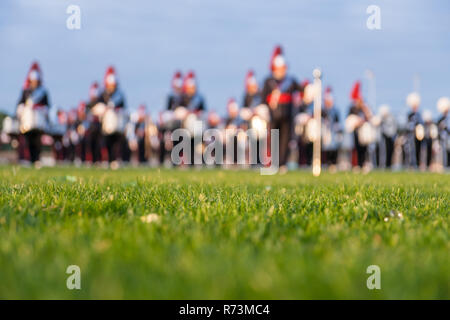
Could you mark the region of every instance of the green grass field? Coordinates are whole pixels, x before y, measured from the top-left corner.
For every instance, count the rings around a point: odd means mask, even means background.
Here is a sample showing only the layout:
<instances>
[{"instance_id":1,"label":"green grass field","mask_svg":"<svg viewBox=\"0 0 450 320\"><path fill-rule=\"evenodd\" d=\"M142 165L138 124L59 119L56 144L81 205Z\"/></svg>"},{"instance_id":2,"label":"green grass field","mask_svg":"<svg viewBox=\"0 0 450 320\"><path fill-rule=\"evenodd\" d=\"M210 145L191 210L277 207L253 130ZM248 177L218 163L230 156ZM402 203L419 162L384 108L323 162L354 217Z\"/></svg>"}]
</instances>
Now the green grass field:
<instances>
[{"instance_id":1,"label":"green grass field","mask_svg":"<svg viewBox=\"0 0 450 320\"><path fill-rule=\"evenodd\" d=\"M449 238L450 176L420 173L325 174L319 178L313 178L309 172L291 172L285 175L262 176L256 171L125 169L114 171L100 169L52 168L38 170L8 166L0 168L0 298L64 298L234 299L307 299L314 298L409 299L450 298ZM66 285L66 267L77 264L81 269L81 290L67 290ZM366 269L370 264L381 267L381 290L368 290ZM156 213L158 218L146 220L141 217Z\"/></svg>"}]
</instances>

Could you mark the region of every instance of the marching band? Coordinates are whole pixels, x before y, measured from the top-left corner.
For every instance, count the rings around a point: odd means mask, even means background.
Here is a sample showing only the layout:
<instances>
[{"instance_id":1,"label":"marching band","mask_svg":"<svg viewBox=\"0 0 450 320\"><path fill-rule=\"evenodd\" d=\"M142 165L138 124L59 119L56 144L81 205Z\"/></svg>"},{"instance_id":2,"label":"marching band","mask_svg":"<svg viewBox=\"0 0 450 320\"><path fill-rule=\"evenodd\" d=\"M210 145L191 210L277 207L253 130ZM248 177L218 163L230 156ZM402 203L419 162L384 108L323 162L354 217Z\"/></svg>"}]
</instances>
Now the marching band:
<instances>
[{"instance_id":1,"label":"marching band","mask_svg":"<svg viewBox=\"0 0 450 320\"><path fill-rule=\"evenodd\" d=\"M70 162L92 164L108 164L113 170L126 163L170 165L170 154L177 142L172 141L172 132L182 127L191 133L191 148L200 152L211 142L195 139L206 128L230 132L223 140L226 163L241 166L266 164L270 151L262 149L270 143L269 129L279 129L279 156L280 172L284 172L290 167L311 166L313 161L313 143L320 128L321 162L331 171L351 169L368 171L374 167L385 169L406 168L417 168L441 171L450 166L450 131L449 119L450 99L444 96L437 101L437 108L441 116L434 122L430 110L420 111L421 97L416 91L407 96L406 103L410 109L406 124L402 126L393 115L387 105L380 106L377 113L363 98L360 81L355 82L350 93L350 106L342 127L340 115L335 103L331 87L326 87L322 95L321 120L318 125L314 115L314 102L317 92L315 85L307 81L300 82L288 72L288 66L282 48L277 45L270 60L270 73L260 87L254 72L250 70L245 77L243 98L241 107L235 98L230 98L226 107L226 116L222 119L214 109L207 112L205 100L199 91L198 81L194 72L190 70L185 76L178 70L173 76L165 110L161 111L156 122L152 120L145 105L139 106L136 111L130 114L127 109L125 96L119 85L119 79L113 66L107 67L101 88L96 81L90 87L87 101L80 102L77 108L67 111L60 109L56 111L56 119L51 118L49 94L43 85L43 74L38 63L33 63L26 77L14 116L4 118L2 126L1 143L10 145L17 150L18 160L40 166L41 150L43 146L49 146L55 162ZM247 155L242 159L237 156L245 153L247 138L255 139L257 148L257 159L253 164ZM184 159L186 164L194 163L194 152L190 152L190 159ZM245 137L247 132L254 132L252 137ZM231 153L227 145L235 149Z\"/></svg>"},{"instance_id":2,"label":"marching band","mask_svg":"<svg viewBox=\"0 0 450 320\"><path fill-rule=\"evenodd\" d=\"M47 130L48 118L49 100L47 92L42 83L42 73L38 64L37 63L33 63L23 85L23 89L18 104L16 113L19 124L19 130L23 137L22 142L26 143L27 147L24 153L33 164L40 159L41 141L41 134Z\"/></svg>"}]
</instances>

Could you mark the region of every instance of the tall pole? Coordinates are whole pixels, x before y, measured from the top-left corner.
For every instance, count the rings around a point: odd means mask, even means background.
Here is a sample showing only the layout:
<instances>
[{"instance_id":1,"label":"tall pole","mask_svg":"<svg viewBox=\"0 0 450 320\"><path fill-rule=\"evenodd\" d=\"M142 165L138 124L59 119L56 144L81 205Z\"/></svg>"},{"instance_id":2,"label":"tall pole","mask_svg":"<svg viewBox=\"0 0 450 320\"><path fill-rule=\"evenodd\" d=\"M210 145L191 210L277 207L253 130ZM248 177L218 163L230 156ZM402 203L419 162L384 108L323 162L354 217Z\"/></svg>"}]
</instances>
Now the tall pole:
<instances>
[{"instance_id":1,"label":"tall pole","mask_svg":"<svg viewBox=\"0 0 450 320\"><path fill-rule=\"evenodd\" d=\"M316 133L315 138L313 144L313 167L312 171L314 176L319 176L321 172L321 131L322 101L322 94L321 73L320 69L314 69L313 73L314 79L314 118L316 126Z\"/></svg>"},{"instance_id":2,"label":"tall pole","mask_svg":"<svg viewBox=\"0 0 450 320\"><path fill-rule=\"evenodd\" d=\"M376 78L374 72L371 70L366 70L366 78L368 79L369 83L368 101L370 106L373 109L371 110L376 110Z\"/></svg>"},{"instance_id":3,"label":"tall pole","mask_svg":"<svg viewBox=\"0 0 450 320\"><path fill-rule=\"evenodd\" d=\"M372 70L368 69L367 71L366 69L366 76L368 80L369 84L368 97L369 108L370 108L376 112L377 108L376 103L376 78L374 73ZM371 162L373 166L376 166L377 159L376 158L376 146L374 142L368 146L368 155Z\"/></svg>"}]
</instances>

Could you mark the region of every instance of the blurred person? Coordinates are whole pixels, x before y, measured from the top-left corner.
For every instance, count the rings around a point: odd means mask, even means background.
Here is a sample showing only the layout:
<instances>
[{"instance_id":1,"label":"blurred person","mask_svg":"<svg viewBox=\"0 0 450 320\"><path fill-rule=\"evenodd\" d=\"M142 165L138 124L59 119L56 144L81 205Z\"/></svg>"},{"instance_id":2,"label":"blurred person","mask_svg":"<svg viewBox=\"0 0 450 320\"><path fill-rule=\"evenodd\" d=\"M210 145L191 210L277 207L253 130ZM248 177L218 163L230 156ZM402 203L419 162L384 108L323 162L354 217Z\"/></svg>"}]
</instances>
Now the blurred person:
<instances>
[{"instance_id":1,"label":"blurred person","mask_svg":"<svg viewBox=\"0 0 450 320\"><path fill-rule=\"evenodd\" d=\"M79 139L78 145L76 147L76 156L79 161L84 162L86 161L87 151L87 138L86 134L89 126L86 109L86 103L81 100L77 107L76 131L78 135Z\"/></svg>"},{"instance_id":2,"label":"blurred person","mask_svg":"<svg viewBox=\"0 0 450 320\"><path fill-rule=\"evenodd\" d=\"M76 149L79 142L79 137L77 131L77 109L72 109L67 112L67 121L66 130L63 136L63 144L65 156L64 154L65 161L72 162L76 159Z\"/></svg>"},{"instance_id":3,"label":"blurred person","mask_svg":"<svg viewBox=\"0 0 450 320\"><path fill-rule=\"evenodd\" d=\"M146 139L149 137L146 137L146 106L142 104L137 108L137 118L134 127L137 145L137 150L139 164L140 163L142 164L148 161L148 156L146 150Z\"/></svg>"},{"instance_id":4,"label":"blurred person","mask_svg":"<svg viewBox=\"0 0 450 320\"><path fill-rule=\"evenodd\" d=\"M238 128L242 120L240 117L239 111L239 107L236 100L233 98L229 98L228 102L226 107L227 113L225 120L225 126L228 127L235 126L233 127Z\"/></svg>"},{"instance_id":5,"label":"blurred person","mask_svg":"<svg viewBox=\"0 0 450 320\"><path fill-rule=\"evenodd\" d=\"M280 172L282 173L288 170L286 166L288 157L290 136L291 136L291 126L293 114L293 98L296 93L300 92L300 87L295 78L287 74L287 64L281 47L277 46L274 50L271 58L270 65L271 74L265 79L262 91L262 100L269 106L270 114L270 129L279 129L279 156Z\"/></svg>"},{"instance_id":6,"label":"blurred person","mask_svg":"<svg viewBox=\"0 0 450 320\"><path fill-rule=\"evenodd\" d=\"M182 101L181 105L187 109L188 114L184 122L187 127L185 128L191 131L191 156L190 163L194 165L195 154L201 153L200 150L202 148L202 144L195 144L196 140L194 138L193 134L195 130L192 126L196 121L200 120L204 111L206 111L206 107L205 102L203 96L199 93L198 88L198 84L194 71L189 71L183 80L183 92ZM186 121L187 117L189 117L189 121Z\"/></svg>"},{"instance_id":7,"label":"blurred person","mask_svg":"<svg viewBox=\"0 0 450 320\"><path fill-rule=\"evenodd\" d=\"M182 107L183 99L183 76L180 71L176 71L173 76L171 82L171 91L168 96L167 101L166 112L163 112L160 117L159 134L159 162L161 166L169 155L172 147L171 134L174 129L177 129L173 125L174 123L173 114L167 111L175 111L177 108ZM165 119L163 114L168 115L169 119Z\"/></svg>"},{"instance_id":8,"label":"blurred person","mask_svg":"<svg viewBox=\"0 0 450 320\"><path fill-rule=\"evenodd\" d=\"M64 161L65 154L64 150L63 141L62 142L67 126L67 114L63 109L58 109L56 113L56 123L52 125L53 148L54 159L58 162Z\"/></svg>"},{"instance_id":9,"label":"blurred person","mask_svg":"<svg viewBox=\"0 0 450 320\"><path fill-rule=\"evenodd\" d=\"M450 118L448 115L450 108L450 99L447 97L443 97L438 100L437 104L437 108L440 114L440 116L437 122L441 152L442 152L442 164L444 168L450 166Z\"/></svg>"},{"instance_id":10,"label":"blurred person","mask_svg":"<svg viewBox=\"0 0 450 320\"><path fill-rule=\"evenodd\" d=\"M339 112L334 103L334 99L331 87L326 87L324 95L324 104L322 110L322 119L324 130L322 131L326 134L322 137L323 145L323 156L324 160L323 162L329 166L330 170L334 170L336 168L337 162L339 144L337 140L338 140L338 135L341 130L340 123Z\"/></svg>"},{"instance_id":11,"label":"blurred person","mask_svg":"<svg viewBox=\"0 0 450 320\"><path fill-rule=\"evenodd\" d=\"M206 108L204 99L202 95L198 91L198 85L196 77L194 72L190 71L185 77L183 81L183 92L181 100L181 105L187 108L189 112L193 112L197 114L201 114Z\"/></svg>"},{"instance_id":12,"label":"blurred person","mask_svg":"<svg viewBox=\"0 0 450 320\"><path fill-rule=\"evenodd\" d=\"M125 109L126 105L125 100L125 96L119 87L118 78L114 67L110 66L106 70L104 78L104 88L98 99L98 103L103 103L110 110L115 112L116 117L119 117L121 112ZM115 131L111 133L105 134L105 139L104 139L108 154L108 161L113 169L117 168L120 160L122 156L124 140L125 139L123 130L119 129L119 131ZM104 116L102 126L106 120Z\"/></svg>"},{"instance_id":13,"label":"blurred person","mask_svg":"<svg viewBox=\"0 0 450 320\"><path fill-rule=\"evenodd\" d=\"M398 125L397 131L394 142L394 146L392 164L392 170L399 170L408 163L407 151L408 137L408 132L406 127L406 123L403 123L397 119L397 127Z\"/></svg>"},{"instance_id":14,"label":"blurred person","mask_svg":"<svg viewBox=\"0 0 450 320\"><path fill-rule=\"evenodd\" d=\"M381 105L379 111L379 122L380 120L379 128L380 138L377 145L378 161L378 165L382 168L391 168L393 159L394 145L397 133L397 122L395 118L390 111L390 107L387 105Z\"/></svg>"},{"instance_id":15,"label":"blurred person","mask_svg":"<svg viewBox=\"0 0 450 320\"><path fill-rule=\"evenodd\" d=\"M86 161L94 163L100 162L102 159L102 153L103 139L101 127L100 114L95 112L96 110L95 108L100 98L99 86L96 81L91 84L89 90L89 94L88 101L86 105L87 119L87 130L85 134L86 146Z\"/></svg>"},{"instance_id":16,"label":"blurred person","mask_svg":"<svg viewBox=\"0 0 450 320\"><path fill-rule=\"evenodd\" d=\"M230 98L226 106L227 114L225 118L225 129L228 134L229 135L225 135L226 141L225 139L224 150L225 156L227 160L227 164L237 164L238 160L238 132L240 128L241 120L239 116L239 106L234 98ZM227 153L227 145L230 144L234 147L232 151L233 155Z\"/></svg>"},{"instance_id":17,"label":"blurred person","mask_svg":"<svg viewBox=\"0 0 450 320\"><path fill-rule=\"evenodd\" d=\"M219 129L223 128L223 123L222 119L218 113L216 111L212 110L208 112L207 121L208 129Z\"/></svg>"},{"instance_id":18,"label":"blurred person","mask_svg":"<svg viewBox=\"0 0 450 320\"><path fill-rule=\"evenodd\" d=\"M173 76L171 83L171 91L168 97L167 102L167 110L174 110L178 107L182 105L183 99L182 101L183 95L183 77L181 72L180 71L176 71Z\"/></svg>"},{"instance_id":19,"label":"blurred person","mask_svg":"<svg viewBox=\"0 0 450 320\"><path fill-rule=\"evenodd\" d=\"M215 166L219 167L219 166L223 164L224 144L223 142L225 139L224 125L223 120L217 112L213 110L209 110L207 117L207 129L214 129L220 131L220 136L211 135L210 137L205 137L204 143L206 148L207 146L215 142L216 138L219 139L219 144L215 145L215 148L212 150L210 155L214 158L215 162ZM222 146L223 150L221 154L221 158L220 158L216 148Z\"/></svg>"},{"instance_id":20,"label":"blurred person","mask_svg":"<svg viewBox=\"0 0 450 320\"><path fill-rule=\"evenodd\" d=\"M23 138L19 141L26 144L24 151L24 157L28 158L34 164L39 165L40 154L41 150L41 138L44 128L48 122L48 113L50 105L48 93L43 84L42 73L38 63L34 61L26 77L20 97L17 106L16 112L20 121L21 125L20 125Z\"/></svg>"},{"instance_id":21,"label":"blurred person","mask_svg":"<svg viewBox=\"0 0 450 320\"><path fill-rule=\"evenodd\" d=\"M407 138L407 164L411 167L418 167L421 162L421 151L423 143L424 131L423 120L419 110L421 99L419 94L415 92L408 94L406 101L411 110L407 116L407 129L408 133Z\"/></svg>"},{"instance_id":22,"label":"blurred person","mask_svg":"<svg viewBox=\"0 0 450 320\"><path fill-rule=\"evenodd\" d=\"M309 128L310 120L313 119L314 109L313 103L314 97L314 88L312 84L311 85L307 79L302 84L302 90L300 94L301 99L299 105L295 110L297 113L294 120L295 122L295 132L297 140L298 156L298 165L303 166L309 166L312 164L313 148L313 144L311 138L309 134Z\"/></svg>"},{"instance_id":23,"label":"blurred person","mask_svg":"<svg viewBox=\"0 0 450 320\"><path fill-rule=\"evenodd\" d=\"M128 122L127 123L124 128L123 137L122 142L120 148L120 155L121 153L120 159L122 163L126 163L126 164L130 163L132 155L133 150L130 148L128 130L129 129L133 130L134 129L134 125L132 123Z\"/></svg>"},{"instance_id":24,"label":"blurred person","mask_svg":"<svg viewBox=\"0 0 450 320\"><path fill-rule=\"evenodd\" d=\"M423 149L424 154L423 157L424 162L423 163L423 169L427 168L430 169L433 161L433 154L434 156L433 147L434 143L438 137L438 128L433 120L432 114L430 110L425 110L423 113L424 128Z\"/></svg>"},{"instance_id":25,"label":"blurred person","mask_svg":"<svg viewBox=\"0 0 450 320\"><path fill-rule=\"evenodd\" d=\"M262 103L261 98L261 93L254 73L253 70L249 70L245 78L245 89L242 106L244 108L250 108L255 107L261 104Z\"/></svg>"},{"instance_id":26,"label":"blurred person","mask_svg":"<svg viewBox=\"0 0 450 320\"><path fill-rule=\"evenodd\" d=\"M361 84L358 80L353 86L350 97L352 101L351 105L350 105L347 119L346 124L348 124L349 130L353 133L354 145L354 150L356 157L356 161L357 168L363 168L366 162L367 158L367 153L368 149L367 144L363 141L363 137L360 133L360 129L362 129L364 125L369 122L372 116L369 108L365 103L362 96L361 91Z\"/></svg>"},{"instance_id":27,"label":"blurred person","mask_svg":"<svg viewBox=\"0 0 450 320\"><path fill-rule=\"evenodd\" d=\"M241 122L239 127L243 130L247 130L251 127L253 129L257 129L252 127L251 119L255 117L255 111L262 108L264 104L262 100L261 93L255 74L253 70L248 70L245 80L245 90L243 100L242 108L240 112ZM254 136L256 137L250 137L250 139L255 139L256 151L256 162L252 165L258 166L262 164L263 162L260 154L264 138L259 135ZM267 155L263 156L264 160L265 158Z\"/></svg>"}]
</instances>

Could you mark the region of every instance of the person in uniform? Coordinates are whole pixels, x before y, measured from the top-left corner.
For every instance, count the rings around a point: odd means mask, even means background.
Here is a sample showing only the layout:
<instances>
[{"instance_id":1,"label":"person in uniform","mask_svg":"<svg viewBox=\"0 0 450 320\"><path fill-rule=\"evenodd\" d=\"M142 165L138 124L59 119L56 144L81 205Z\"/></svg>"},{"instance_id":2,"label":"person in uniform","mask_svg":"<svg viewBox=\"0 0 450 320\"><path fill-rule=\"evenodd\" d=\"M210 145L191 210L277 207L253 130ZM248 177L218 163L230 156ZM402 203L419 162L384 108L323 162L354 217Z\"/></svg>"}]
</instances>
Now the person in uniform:
<instances>
[{"instance_id":1,"label":"person in uniform","mask_svg":"<svg viewBox=\"0 0 450 320\"><path fill-rule=\"evenodd\" d=\"M225 127L228 128L232 127L237 129L240 125L241 119L239 115L239 107L236 100L234 98L230 98L228 101L226 108L227 112L227 115L225 119Z\"/></svg>"},{"instance_id":2,"label":"person in uniform","mask_svg":"<svg viewBox=\"0 0 450 320\"><path fill-rule=\"evenodd\" d=\"M295 109L297 114L295 118L296 124L296 133L298 153L298 166L309 166L312 164L313 150L313 144L311 140L308 136L308 122L313 118L314 114L314 107L313 103L314 97L314 88L312 84L310 84L308 80L304 80L301 86L302 89L300 93L300 101L298 105Z\"/></svg>"},{"instance_id":3,"label":"person in uniform","mask_svg":"<svg viewBox=\"0 0 450 320\"><path fill-rule=\"evenodd\" d=\"M440 116L437 122L438 129L439 135L439 139L440 147L442 151L442 164L444 168L450 166L450 118L448 115L450 108L450 99L447 97L443 97L438 100L437 105L438 110L441 115Z\"/></svg>"},{"instance_id":4,"label":"person in uniform","mask_svg":"<svg viewBox=\"0 0 450 320\"><path fill-rule=\"evenodd\" d=\"M273 52L270 65L271 74L265 79L262 91L262 101L269 106L270 114L270 129L279 129L279 155L280 173L287 170L286 164L288 159L289 145L291 134L293 111L293 98L301 89L295 78L287 74L287 64L283 55L282 47L277 46Z\"/></svg>"},{"instance_id":5,"label":"person in uniform","mask_svg":"<svg viewBox=\"0 0 450 320\"><path fill-rule=\"evenodd\" d=\"M17 106L16 112L19 117L20 118L23 111L26 106L31 106L34 111L41 112L44 116L48 117L48 113L50 104L47 90L43 86L42 72L38 63L34 61L26 77L20 97ZM26 144L25 153L31 162L38 165L40 157L41 147L41 137L43 132L42 129L33 129L29 130L24 130L23 135L24 139L20 139Z\"/></svg>"},{"instance_id":6,"label":"person in uniform","mask_svg":"<svg viewBox=\"0 0 450 320\"><path fill-rule=\"evenodd\" d=\"M240 128L245 131L250 128L250 121L254 113L255 108L265 103L262 100L261 93L255 74L253 70L249 70L245 78L245 90L243 99L242 104L242 108L240 113L241 117ZM250 139L257 139L253 142L256 146L256 163L252 163L252 165L259 166L262 162L260 152L262 142L262 138L258 136L254 138L250 137Z\"/></svg>"},{"instance_id":7,"label":"person in uniform","mask_svg":"<svg viewBox=\"0 0 450 320\"><path fill-rule=\"evenodd\" d=\"M72 163L76 158L76 153L77 147L79 143L79 137L77 131L77 127L78 123L77 118L77 109L73 108L74 109L69 110L67 114L67 122L66 131L63 137L63 143L65 155L65 160Z\"/></svg>"},{"instance_id":8,"label":"person in uniform","mask_svg":"<svg viewBox=\"0 0 450 320\"><path fill-rule=\"evenodd\" d=\"M407 138L407 164L411 167L417 168L420 164L421 160L421 151L423 143L424 133L423 120L419 110L421 99L418 93L413 92L408 95L406 101L411 110L407 116L407 129L408 133Z\"/></svg>"},{"instance_id":9,"label":"person in uniform","mask_svg":"<svg viewBox=\"0 0 450 320\"><path fill-rule=\"evenodd\" d=\"M210 129L219 129L217 130L223 129L223 123L222 119L219 114L215 111L214 110L210 110L208 113L207 120L207 128Z\"/></svg>"},{"instance_id":10,"label":"person in uniform","mask_svg":"<svg viewBox=\"0 0 450 320\"><path fill-rule=\"evenodd\" d=\"M258 83L253 70L249 70L246 75L245 80L245 90L242 105L243 108L252 108L257 106L261 104L262 103L261 98L261 93L259 89Z\"/></svg>"},{"instance_id":11,"label":"person in uniform","mask_svg":"<svg viewBox=\"0 0 450 320\"><path fill-rule=\"evenodd\" d=\"M67 114L63 109L58 109L56 113L56 123L52 126L53 132L52 137L54 142L52 147L55 160L58 162L62 162L66 159L64 158L65 154L63 143L63 136L66 130L67 122Z\"/></svg>"},{"instance_id":12,"label":"person in uniform","mask_svg":"<svg viewBox=\"0 0 450 320\"><path fill-rule=\"evenodd\" d=\"M104 91L100 94L98 102L104 104L108 107L112 108L116 111L126 108L125 98L124 94L119 88L117 75L115 69L111 66L107 68L104 78ZM119 133L115 133L105 136L105 143L108 153L108 159L110 163L113 168L118 166L118 160L120 160L122 155L124 140L124 133L120 132Z\"/></svg>"},{"instance_id":13,"label":"person in uniform","mask_svg":"<svg viewBox=\"0 0 450 320\"><path fill-rule=\"evenodd\" d=\"M168 97L167 102L167 110L174 110L178 107L182 105L183 81L182 73L180 71L176 71L173 76L171 83L171 91Z\"/></svg>"},{"instance_id":14,"label":"person in uniform","mask_svg":"<svg viewBox=\"0 0 450 320\"><path fill-rule=\"evenodd\" d=\"M187 108L189 112L193 112L199 115L206 109L205 104L204 98L198 91L198 86L195 74L193 71L190 71L185 77L183 81L183 92L181 100L181 105Z\"/></svg>"},{"instance_id":15,"label":"person in uniform","mask_svg":"<svg viewBox=\"0 0 450 320\"><path fill-rule=\"evenodd\" d=\"M424 130L423 147L425 164L426 168L430 169L433 161L433 146L434 140L438 138L438 132L437 127L433 120L432 114L430 110L426 110L423 112Z\"/></svg>"},{"instance_id":16,"label":"person in uniform","mask_svg":"<svg viewBox=\"0 0 450 320\"><path fill-rule=\"evenodd\" d=\"M337 140L337 136L341 130L340 123L339 112L334 104L334 99L331 87L327 87L324 94L324 102L322 110L322 121L326 129L327 135L326 137L323 137L323 153L324 163L328 165L331 170L335 168L337 164L338 150L339 146Z\"/></svg>"},{"instance_id":17,"label":"person in uniform","mask_svg":"<svg viewBox=\"0 0 450 320\"><path fill-rule=\"evenodd\" d=\"M213 135L208 137L206 135L204 138L205 149L210 145L215 142L216 138L219 139L219 144L217 144L213 150L210 155L215 162L215 166L218 167L224 164L223 156L224 152L223 150L220 158L216 148L222 147L224 151L224 143L223 143L225 136L223 119L220 116L215 110L209 110L207 117L207 122L206 122L208 130L211 129L217 130L220 132L220 136Z\"/></svg>"},{"instance_id":18,"label":"person in uniform","mask_svg":"<svg viewBox=\"0 0 450 320\"><path fill-rule=\"evenodd\" d=\"M181 105L185 107L189 113L195 114L199 118L201 118L202 114L206 111L206 107L204 99L202 95L198 91L198 85L196 77L194 71L189 71L183 80L183 92ZM191 164L194 164L195 154L199 150L201 146L195 144L195 140L193 136L191 138Z\"/></svg>"},{"instance_id":19,"label":"person in uniform","mask_svg":"<svg viewBox=\"0 0 450 320\"><path fill-rule=\"evenodd\" d=\"M227 113L225 120L225 130L234 134L229 136L225 135L225 137L229 139L225 140L224 149L225 156L227 160L226 164L237 164L238 160L238 131L240 127L241 121L239 114L239 106L234 98L229 98L228 102L226 107ZM230 156L230 154L227 154L227 145L228 143L233 145L233 157Z\"/></svg>"},{"instance_id":20,"label":"person in uniform","mask_svg":"<svg viewBox=\"0 0 450 320\"><path fill-rule=\"evenodd\" d=\"M80 101L77 107L77 111L76 130L79 138L79 142L76 148L76 155L78 159L82 162L86 162L87 150L87 138L86 133L89 126L88 122L86 109L86 105L85 101Z\"/></svg>"},{"instance_id":21,"label":"person in uniform","mask_svg":"<svg viewBox=\"0 0 450 320\"><path fill-rule=\"evenodd\" d=\"M102 160L101 156L102 144L103 140L102 135L100 119L99 115L93 114L93 109L99 101L100 95L98 82L93 82L89 89L89 96L88 101L86 105L87 112L88 126L86 134L86 160L89 162L96 163Z\"/></svg>"},{"instance_id":22,"label":"person in uniform","mask_svg":"<svg viewBox=\"0 0 450 320\"><path fill-rule=\"evenodd\" d=\"M352 102L350 106L348 115L353 117L355 120L352 126L354 139L354 149L356 153L356 161L357 167L362 168L366 162L367 154L367 145L363 144L360 140L358 133L358 129L360 129L365 123L371 119L372 115L369 108L365 103L362 96L361 91L361 85L358 80L353 86L351 93L351 98Z\"/></svg>"},{"instance_id":23,"label":"person in uniform","mask_svg":"<svg viewBox=\"0 0 450 320\"><path fill-rule=\"evenodd\" d=\"M145 105L141 104L137 110L137 118L135 124L135 134L137 142L137 148L138 160L140 164L146 163L148 159L146 149L146 107Z\"/></svg>"},{"instance_id":24,"label":"person in uniform","mask_svg":"<svg viewBox=\"0 0 450 320\"><path fill-rule=\"evenodd\" d=\"M381 105L379 111L379 115L380 119L379 130L380 135L377 147L378 159L378 165L382 168L391 168L392 164L394 149L394 145L397 134L397 122L395 118L390 111L389 106L385 105Z\"/></svg>"},{"instance_id":25,"label":"person in uniform","mask_svg":"<svg viewBox=\"0 0 450 320\"><path fill-rule=\"evenodd\" d=\"M167 97L167 101L166 110L175 111L175 109L182 106L183 100L183 77L181 71L176 71L173 76L171 82L171 91ZM172 146L171 135L173 128L169 128L165 122L161 118L159 129L159 161L160 165L163 165L166 158L170 153Z\"/></svg>"}]
</instances>

